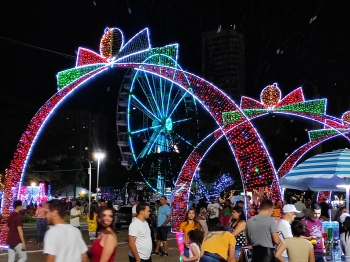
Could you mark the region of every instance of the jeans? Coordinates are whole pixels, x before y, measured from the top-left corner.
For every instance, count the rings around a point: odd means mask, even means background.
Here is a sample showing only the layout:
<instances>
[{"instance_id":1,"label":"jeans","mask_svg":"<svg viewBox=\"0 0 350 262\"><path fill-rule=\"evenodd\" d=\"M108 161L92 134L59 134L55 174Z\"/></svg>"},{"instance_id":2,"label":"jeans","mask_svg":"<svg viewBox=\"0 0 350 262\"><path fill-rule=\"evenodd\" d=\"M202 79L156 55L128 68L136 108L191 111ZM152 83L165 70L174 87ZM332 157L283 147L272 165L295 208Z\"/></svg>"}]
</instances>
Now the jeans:
<instances>
[{"instance_id":1,"label":"jeans","mask_svg":"<svg viewBox=\"0 0 350 262\"><path fill-rule=\"evenodd\" d=\"M22 251L22 243L20 243L13 249L9 248L8 251L8 262L14 262L15 260L16 253L17 253L20 259L16 262L25 262L27 259L27 255L26 251Z\"/></svg>"},{"instance_id":2,"label":"jeans","mask_svg":"<svg viewBox=\"0 0 350 262\"><path fill-rule=\"evenodd\" d=\"M37 218L36 221L37 231L38 229L37 234L37 239L38 243L44 242L43 241L44 237L47 227L47 223L46 219L42 218Z\"/></svg>"},{"instance_id":3,"label":"jeans","mask_svg":"<svg viewBox=\"0 0 350 262\"><path fill-rule=\"evenodd\" d=\"M324 262L324 259L323 259L325 255L326 254L321 253L323 254L316 254L315 252L314 256L315 254L315 262Z\"/></svg>"},{"instance_id":4,"label":"jeans","mask_svg":"<svg viewBox=\"0 0 350 262\"><path fill-rule=\"evenodd\" d=\"M225 260L221 259L219 255L205 252L203 256L200 258L199 262L223 262L227 260Z\"/></svg>"},{"instance_id":5,"label":"jeans","mask_svg":"<svg viewBox=\"0 0 350 262\"><path fill-rule=\"evenodd\" d=\"M242 246L237 246L236 244L235 249L235 256L237 259L241 256L240 255L242 249Z\"/></svg>"},{"instance_id":6,"label":"jeans","mask_svg":"<svg viewBox=\"0 0 350 262\"><path fill-rule=\"evenodd\" d=\"M129 262L136 262L136 259L133 257L129 255ZM146 260L142 259L141 258L141 262L152 262L152 257L150 257L150 258Z\"/></svg>"}]
</instances>

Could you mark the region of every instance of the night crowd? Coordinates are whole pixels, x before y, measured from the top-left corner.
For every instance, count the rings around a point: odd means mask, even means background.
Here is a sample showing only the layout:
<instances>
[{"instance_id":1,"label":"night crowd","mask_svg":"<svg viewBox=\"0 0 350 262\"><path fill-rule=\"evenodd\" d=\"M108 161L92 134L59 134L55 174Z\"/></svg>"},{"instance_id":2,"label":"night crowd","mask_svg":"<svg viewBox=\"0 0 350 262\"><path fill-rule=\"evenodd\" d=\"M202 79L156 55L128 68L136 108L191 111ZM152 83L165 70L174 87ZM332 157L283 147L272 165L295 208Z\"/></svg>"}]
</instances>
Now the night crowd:
<instances>
[{"instance_id":1,"label":"night crowd","mask_svg":"<svg viewBox=\"0 0 350 262\"><path fill-rule=\"evenodd\" d=\"M180 254L182 261L219 262L223 261L234 262L238 261L255 262L289 261L294 262L318 262L325 261L326 249L322 231L322 220L329 220L328 204L313 202L287 204L283 206L280 202L274 203L267 199L263 199L258 206L251 202L251 198L246 198L246 202L238 201L234 204L227 200L220 202L215 198L211 198L209 205L203 199L196 205L187 210L185 219L178 230L184 234L183 249ZM89 250L81 235L80 220L84 214L84 207L77 201L70 211L70 223L65 223L66 204L58 200L50 200L37 207L35 211L37 230L37 245L42 246L47 262L55 261L64 262L86 261L99 262L115 261L115 256L118 244L115 226L115 211L112 206L104 201L91 203L90 210L86 215L91 246ZM164 195L157 202L154 210L140 197L137 202L133 203L132 212L132 221L128 229L129 239L129 262L152 262L152 256L158 255L165 257L169 256L168 235L170 231L171 219L171 209L168 204L168 199ZM22 221L23 203L17 199L13 204L14 209L8 220L8 262L14 262L17 253L20 262L27 261L26 243L24 238ZM332 220L339 222L341 247L345 261L350 262L350 217L345 207L339 207Z\"/></svg>"}]
</instances>

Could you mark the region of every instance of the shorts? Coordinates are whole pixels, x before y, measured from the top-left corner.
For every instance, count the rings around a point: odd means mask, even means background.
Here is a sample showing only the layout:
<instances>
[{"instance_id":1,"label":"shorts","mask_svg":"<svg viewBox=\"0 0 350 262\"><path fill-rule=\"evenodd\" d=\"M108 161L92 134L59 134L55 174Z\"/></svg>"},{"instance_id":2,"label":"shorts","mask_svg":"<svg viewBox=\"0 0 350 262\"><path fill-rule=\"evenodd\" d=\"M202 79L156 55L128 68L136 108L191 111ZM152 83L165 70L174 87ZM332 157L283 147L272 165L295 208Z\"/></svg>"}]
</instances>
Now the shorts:
<instances>
[{"instance_id":1,"label":"shorts","mask_svg":"<svg viewBox=\"0 0 350 262\"><path fill-rule=\"evenodd\" d=\"M163 241L167 241L167 237L169 230L170 227L168 226L163 226L161 227L157 227L157 240Z\"/></svg>"}]
</instances>

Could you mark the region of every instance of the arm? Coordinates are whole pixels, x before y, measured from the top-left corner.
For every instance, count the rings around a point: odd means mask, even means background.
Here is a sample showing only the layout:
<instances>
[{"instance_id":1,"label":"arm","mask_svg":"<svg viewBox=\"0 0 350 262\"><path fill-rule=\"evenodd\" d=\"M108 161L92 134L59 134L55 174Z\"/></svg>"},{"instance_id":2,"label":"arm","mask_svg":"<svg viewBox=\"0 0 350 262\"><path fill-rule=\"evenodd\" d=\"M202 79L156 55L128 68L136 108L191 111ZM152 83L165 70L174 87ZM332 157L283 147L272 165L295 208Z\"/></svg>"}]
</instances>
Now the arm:
<instances>
[{"instance_id":1,"label":"arm","mask_svg":"<svg viewBox=\"0 0 350 262\"><path fill-rule=\"evenodd\" d=\"M282 254L283 252L286 248L286 246L282 243L278 248L275 254L276 259L280 262L284 262L285 261L282 257Z\"/></svg>"},{"instance_id":2,"label":"arm","mask_svg":"<svg viewBox=\"0 0 350 262\"><path fill-rule=\"evenodd\" d=\"M246 226L246 222L245 221L241 221L236 227L234 231L232 233L235 237L240 233L245 230Z\"/></svg>"},{"instance_id":3,"label":"arm","mask_svg":"<svg viewBox=\"0 0 350 262\"><path fill-rule=\"evenodd\" d=\"M45 262L55 262L55 256L54 255L46 254L46 258Z\"/></svg>"},{"instance_id":4,"label":"arm","mask_svg":"<svg viewBox=\"0 0 350 262\"><path fill-rule=\"evenodd\" d=\"M237 262L236 258L235 257L235 246L229 245L228 255L227 262Z\"/></svg>"},{"instance_id":5,"label":"arm","mask_svg":"<svg viewBox=\"0 0 350 262\"><path fill-rule=\"evenodd\" d=\"M22 226L17 226L18 233L22 244L22 249L26 249L25 239L24 238L23 230Z\"/></svg>"},{"instance_id":6,"label":"arm","mask_svg":"<svg viewBox=\"0 0 350 262\"><path fill-rule=\"evenodd\" d=\"M90 261L88 257L87 253L83 253L85 254L82 254L82 262L89 262Z\"/></svg>"},{"instance_id":7,"label":"arm","mask_svg":"<svg viewBox=\"0 0 350 262\"><path fill-rule=\"evenodd\" d=\"M114 250L117 245L117 241L115 236L111 234L106 234L108 235L104 236L105 240L103 244L103 249L101 257L100 262L108 262L110 258L113 253Z\"/></svg>"},{"instance_id":8,"label":"arm","mask_svg":"<svg viewBox=\"0 0 350 262\"><path fill-rule=\"evenodd\" d=\"M130 236L129 234L129 244L130 250L132 253L137 262L140 262L141 260L137 251L136 244L135 245L136 239L136 237L134 236Z\"/></svg>"},{"instance_id":9,"label":"arm","mask_svg":"<svg viewBox=\"0 0 350 262\"><path fill-rule=\"evenodd\" d=\"M315 262L314 251L312 247L309 252L309 262Z\"/></svg>"},{"instance_id":10,"label":"arm","mask_svg":"<svg viewBox=\"0 0 350 262\"><path fill-rule=\"evenodd\" d=\"M171 214L168 214L166 217L166 219L164 223L163 222L162 226L166 226L166 224L170 222L171 218Z\"/></svg>"},{"instance_id":11,"label":"arm","mask_svg":"<svg viewBox=\"0 0 350 262\"><path fill-rule=\"evenodd\" d=\"M275 233L271 233L273 241L276 245L280 244L281 242L281 241L277 232L273 232Z\"/></svg>"}]
</instances>

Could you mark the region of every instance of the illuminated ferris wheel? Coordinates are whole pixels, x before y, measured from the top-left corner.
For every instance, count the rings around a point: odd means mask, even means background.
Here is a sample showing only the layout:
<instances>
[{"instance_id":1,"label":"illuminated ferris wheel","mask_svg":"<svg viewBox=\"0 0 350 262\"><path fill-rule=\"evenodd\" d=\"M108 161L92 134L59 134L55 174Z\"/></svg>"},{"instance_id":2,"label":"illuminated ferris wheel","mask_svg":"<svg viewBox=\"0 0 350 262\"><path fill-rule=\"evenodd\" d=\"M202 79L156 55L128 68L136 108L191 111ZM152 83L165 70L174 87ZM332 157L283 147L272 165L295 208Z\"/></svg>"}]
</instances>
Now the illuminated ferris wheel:
<instances>
[{"instance_id":1,"label":"illuminated ferris wheel","mask_svg":"<svg viewBox=\"0 0 350 262\"><path fill-rule=\"evenodd\" d=\"M190 152L196 145L198 136L197 129L193 126L198 126L197 109L196 102L192 95L180 88L172 82L156 75L145 72L141 70L129 70L125 75L120 90L117 111L117 126L119 137L119 145L122 157L122 165L129 169L134 167L139 171L146 182L155 192L165 194L167 188L171 188L177 176L183 162L179 159L181 155L178 153L185 151ZM155 54L148 57L144 62L146 64L151 63L172 65L173 67L181 69L176 60L165 54Z\"/></svg>"}]
</instances>

